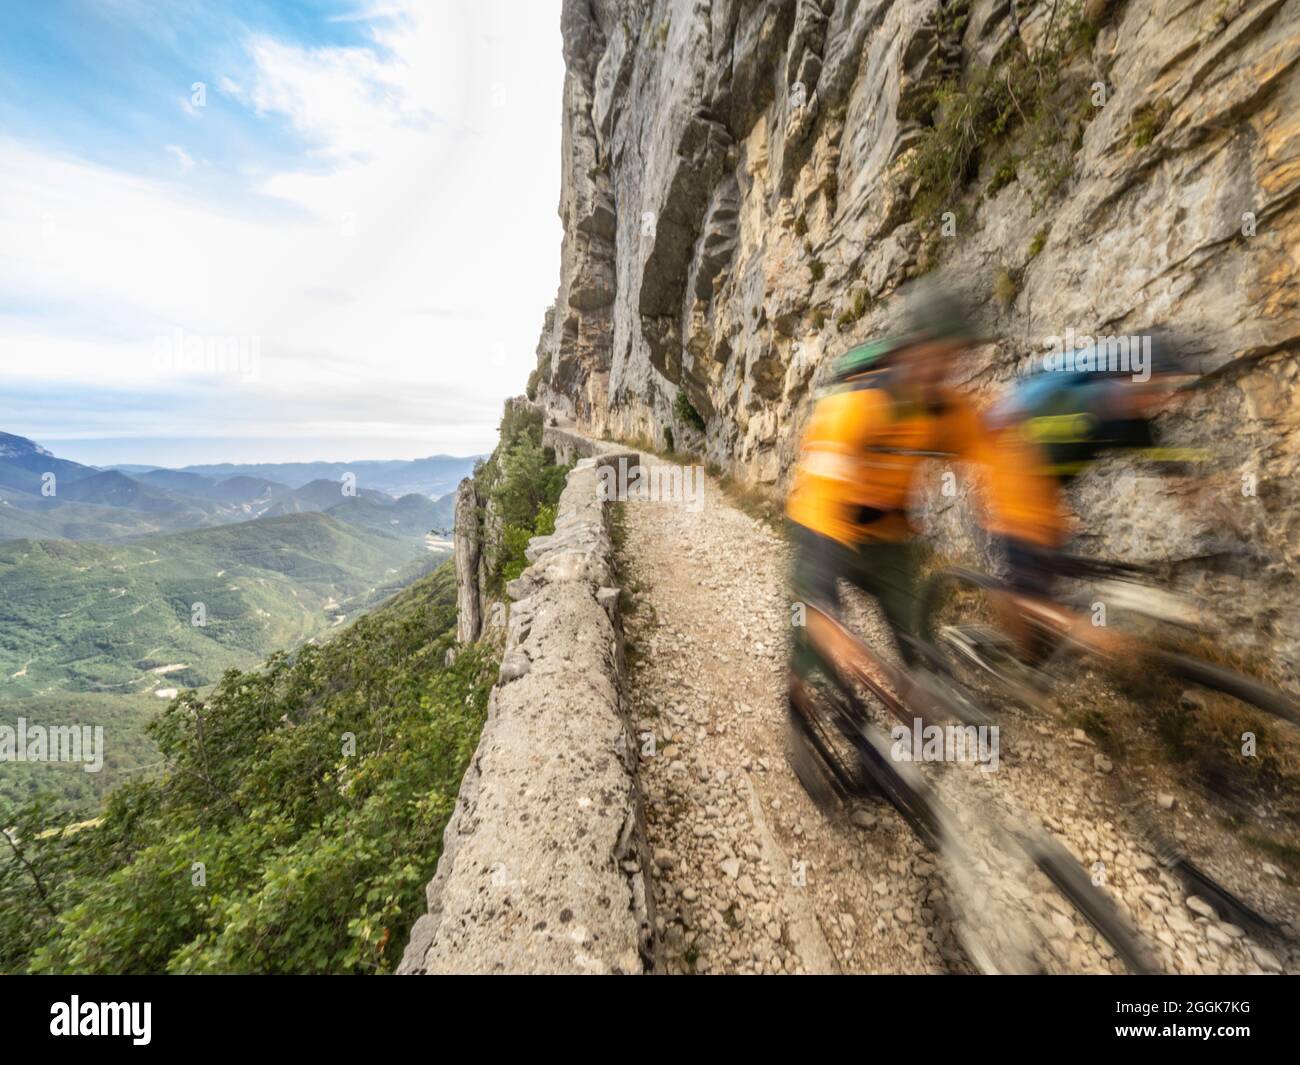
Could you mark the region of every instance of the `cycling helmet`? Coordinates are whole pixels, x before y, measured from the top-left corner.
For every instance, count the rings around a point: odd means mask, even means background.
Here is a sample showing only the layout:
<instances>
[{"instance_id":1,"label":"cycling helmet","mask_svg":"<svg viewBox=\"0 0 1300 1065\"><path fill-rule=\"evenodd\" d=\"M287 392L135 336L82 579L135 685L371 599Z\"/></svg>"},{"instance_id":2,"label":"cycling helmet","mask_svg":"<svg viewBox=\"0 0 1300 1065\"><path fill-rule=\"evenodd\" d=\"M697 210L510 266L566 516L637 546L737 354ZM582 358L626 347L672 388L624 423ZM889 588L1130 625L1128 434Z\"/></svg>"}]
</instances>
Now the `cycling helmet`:
<instances>
[{"instance_id":1,"label":"cycling helmet","mask_svg":"<svg viewBox=\"0 0 1300 1065\"><path fill-rule=\"evenodd\" d=\"M887 357L905 346L905 340L895 337L887 337L870 341L857 345L839 357L834 364L832 374L832 381L840 382L874 370L880 369Z\"/></svg>"},{"instance_id":2,"label":"cycling helmet","mask_svg":"<svg viewBox=\"0 0 1300 1065\"><path fill-rule=\"evenodd\" d=\"M911 343L943 339L963 340L973 344L983 343L985 339L975 326L972 313L961 298L940 288L933 282L921 282L908 296L902 319L902 331Z\"/></svg>"}]
</instances>

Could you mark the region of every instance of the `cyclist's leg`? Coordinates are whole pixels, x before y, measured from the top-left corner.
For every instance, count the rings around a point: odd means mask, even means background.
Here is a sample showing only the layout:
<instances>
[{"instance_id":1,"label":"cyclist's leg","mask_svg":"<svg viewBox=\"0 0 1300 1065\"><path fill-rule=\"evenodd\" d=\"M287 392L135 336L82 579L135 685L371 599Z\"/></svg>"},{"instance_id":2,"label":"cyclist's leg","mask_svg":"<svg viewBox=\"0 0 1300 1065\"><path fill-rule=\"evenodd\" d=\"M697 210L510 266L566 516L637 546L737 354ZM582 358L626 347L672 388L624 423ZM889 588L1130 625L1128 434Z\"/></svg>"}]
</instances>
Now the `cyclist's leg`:
<instances>
[{"instance_id":1,"label":"cyclist's leg","mask_svg":"<svg viewBox=\"0 0 1300 1065\"><path fill-rule=\"evenodd\" d=\"M1016 643L1027 662L1033 663L1040 659L1052 649L1029 623L1025 613L1026 608L1032 610L1035 604L1045 605L1054 603L1057 580L1054 551L1011 536L1000 536L994 541L1003 555L1007 570L1006 584L1008 592L994 597L994 604L1003 627Z\"/></svg>"},{"instance_id":2,"label":"cyclist's leg","mask_svg":"<svg viewBox=\"0 0 1300 1065\"><path fill-rule=\"evenodd\" d=\"M1090 615L1076 612L1061 605L1056 595L1058 582L1057 550L1002 536L1000 542L1006 561L1008 594L999 597L998 608L1005 629L1016 641L1026 662L1031 665L1038 665L1055 650L1060 635L1095 653L1129 666L1138 665L1135 648L1126 636L1094 625ZM1038 620L1039 626L1030 624L1031 619Z\"/></svg>"},{"instance_id":3,"label":"cyclist's leg","mask_svg":"<svg viewBox=\"0 0 1300 1065\"><path fill-rule=\"evenodd\" d=\"M811 607L838 618L840 611L840 599L837 582L844 569L844 548L835 541L797 524L792 526L794 557L791 585L796 602L806 607ZM796 624L792 644L791 672L795 677L805 677L817 665L818 657L810 645L806 624Z\"/></svg>"},{"instance_id":4,"label":"cyclist's leg","mask_svg":"<svg viewBox=\"0 0 1300 1065\"><path fill-rule=\"evenodd\" d=\"M917 636L919 558L921 549L915 541L869 541L859 547L852 580L855 585L876 599L885 617L901 659L909 668L918 662L914 646Z\"/></svg>"}]
</instances>

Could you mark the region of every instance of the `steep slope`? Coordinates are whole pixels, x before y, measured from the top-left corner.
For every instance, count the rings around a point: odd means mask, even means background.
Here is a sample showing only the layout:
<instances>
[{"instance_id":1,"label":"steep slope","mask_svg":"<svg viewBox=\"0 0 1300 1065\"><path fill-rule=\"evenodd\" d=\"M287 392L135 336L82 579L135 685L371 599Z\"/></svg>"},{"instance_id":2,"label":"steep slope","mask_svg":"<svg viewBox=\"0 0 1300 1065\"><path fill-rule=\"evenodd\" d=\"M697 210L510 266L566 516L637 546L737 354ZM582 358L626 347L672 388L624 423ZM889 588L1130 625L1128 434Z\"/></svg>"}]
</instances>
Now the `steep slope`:
<instances>
[{"instance_id":1,"label":"steep slope","mask_svg":"<svg viewBox=\"0 0 1300 1065\"><path fill-rule=\"evenodd\" d=\"M444 661L454 638L454 586L448 565L328 640L299 647L247 672L230 675L211 693L187 696L164 709L150 731L162 763L151 777L135 776L122 784L94 821L65 836L66 813L32 804L0 808L25 861L0 856L0 972L389 972L395 967L409 927L424 906L423 882L434 872L458 785L478 738L495 661L486 648L462 651L450 667ZM174 890L180 869L197 890ZM200 866L208 878L201 885L190 878Z\"/></svg>"}]
</instances>

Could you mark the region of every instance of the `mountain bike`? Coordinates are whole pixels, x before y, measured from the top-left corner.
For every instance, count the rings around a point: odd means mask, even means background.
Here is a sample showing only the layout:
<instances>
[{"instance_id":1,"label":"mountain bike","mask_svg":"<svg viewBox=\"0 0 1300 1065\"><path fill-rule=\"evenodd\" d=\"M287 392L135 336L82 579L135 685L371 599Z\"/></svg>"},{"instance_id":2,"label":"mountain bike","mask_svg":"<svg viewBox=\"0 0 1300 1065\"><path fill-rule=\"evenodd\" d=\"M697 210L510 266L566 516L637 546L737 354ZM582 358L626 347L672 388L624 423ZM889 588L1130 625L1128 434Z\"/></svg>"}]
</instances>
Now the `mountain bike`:
<instances>
[{"instance_id":1,"label":"mountain bike","mask_svg":"<svg viewBox=\"0 0 1300 1065\"><path fill-rule=\"evenodd\" d=\"M789 697L790 761L803 787L822 810L833 815L841 804L882 798L891 804L927 847L941 858L957 912L957 931L965 953L981 973L1059 971L1063 961L1020 905L1021 885L1037 877L1036 890L1058 893L1096 932L1129 971L1142 974L1157 971L1119 911L1061 844L1032 826L1027 818L1005 818L991 805L949 805L912 762L900 760L873 714L883 711L910 726L914 720L954 719L962 713L941 687L885 662L831 616L809 606L806 623L818 666L803 678L792 675Z\"/></svg>"},{"instance_id":2,"label":"mountain bike","mask_svg":"<svg viewBox=\"0 0 1300 1065\"><path fill-rule=\"evenodd\" d=\"M1290 725L1300 725L1300 703L1287 693L1218 663L1170 647L1202 633L1198 612L1190 602L1151 584L1161 578L1156 567L1062 555L1059 576L1087 582L1087 595L1055 602L1027 599L998 578L962 566L940 570L928 579L920 595L919 630L926 661L960 691L973 716L989 715L1009 698L1031 709L1044 709L1063 665L1072 658L1138 673L1145 684L1165 677L1220 693ZM1136 815L1154 854L1193 893L1205 898L1226 920L1261 931L1277 932L1275 925L1203 871L1163 835L1125 780L1116 781L1126 806ZM1108 623L1118 613L1121 625L1089 634L1089 604L1105 603ZM1007 622L1014 614L1018 632L1009 633Z\"/></svg>"}]
</instances>

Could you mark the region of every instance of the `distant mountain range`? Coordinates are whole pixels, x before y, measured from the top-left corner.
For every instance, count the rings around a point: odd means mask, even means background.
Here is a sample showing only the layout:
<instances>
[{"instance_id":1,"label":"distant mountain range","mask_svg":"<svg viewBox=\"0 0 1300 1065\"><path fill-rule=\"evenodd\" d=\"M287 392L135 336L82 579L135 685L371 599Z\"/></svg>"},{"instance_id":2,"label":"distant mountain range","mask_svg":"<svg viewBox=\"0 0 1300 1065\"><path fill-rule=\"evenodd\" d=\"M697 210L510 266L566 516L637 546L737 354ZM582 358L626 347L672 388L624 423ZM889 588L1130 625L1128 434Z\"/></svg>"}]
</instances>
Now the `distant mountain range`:
<instances>
[{"instance_id":1,"label":"distant mountain range","mask_svg":"<svg viewBox=\"0 0 1300 1065\"><path fill-rule=\"evenodd\" d=\"M343 508L335 517L369 527L409 533L423 523L426 531L445 532L451 525L455 485L472 471L476 458L441 456L405 461L194 466L179 470L141 466L91 467L57 457L27 438L0 432L0 539L39 538L106 541L247 521L258 518ZM402 506L385 519L372 508Z\"/></svg>"},{"instance_id":2,"label":"distant mountain range","mask_svg":"<svg viewBox=\"0 0 1300 1065\"><path fill-rule=\"evenodd\" d=\"M438 498L454 490L461 479L471 472L476 461L486 456L459 457L439 455L419 459L345 462L323 462L191 465L169 473L190 474L221 482L234 478L252 478L287 486L296 489L316 481L339 483L346 474L353 474L359 489L373 489L397 497L412 493ZM154 472L157 467L119 465L111 468L133 475Z\"/></svg>"},{"instance_id":3,"label":"distant mountain range","mask_svg":"<svg viewBox=\"0 0 1300 1065\"><path fill-rule=\"evenodd\" d=\"M477 460L442 456L408 462L312 463L193 467L182 470L147 467L96 468L59 458L27 438L0 433L0 725L17 719L111 723L110 758L115 767L145 766L154 756L143 726L178 689L207 689L229 668L256 668L270 653L325 636L447 559L456 485ZM0 779L0 794L23 795L49 778L35 770ZM63 781L77 796L101 782Z\"/></svg>"}]
</instances>

